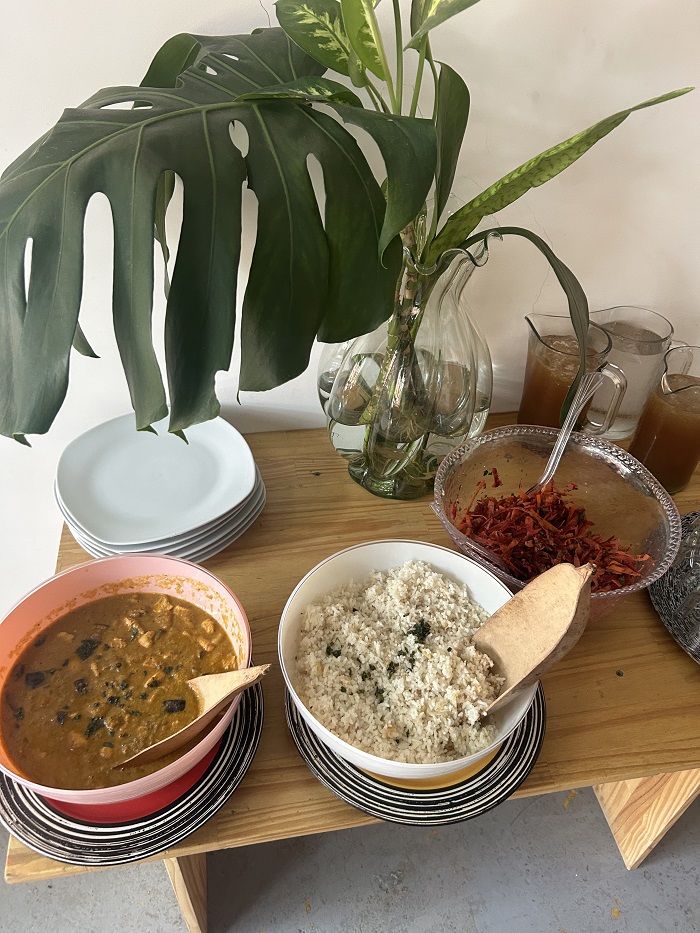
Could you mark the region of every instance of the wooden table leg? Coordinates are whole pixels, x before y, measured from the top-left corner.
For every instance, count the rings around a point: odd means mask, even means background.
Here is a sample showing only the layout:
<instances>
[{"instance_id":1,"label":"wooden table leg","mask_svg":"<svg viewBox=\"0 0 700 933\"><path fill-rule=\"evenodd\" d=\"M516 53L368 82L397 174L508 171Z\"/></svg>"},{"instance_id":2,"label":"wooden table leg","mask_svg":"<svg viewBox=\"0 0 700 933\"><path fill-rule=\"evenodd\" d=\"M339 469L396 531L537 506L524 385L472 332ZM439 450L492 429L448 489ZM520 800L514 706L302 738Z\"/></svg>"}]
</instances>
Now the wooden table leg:
<instances>
[{"instance_id":1,"label":"wooden table leg","mask_svg":"<svg viewBox=\"0 0 700 933\"><path fill-rule=\"evenodd\" d=\"M163 861L173 887L177 900L190 933L207 933L207 890L206 853L164 859Z\"/></svg>"},{"instance_id":2,"label":"wooden table leg","mask_svg":"<svg viewBox=\"0 0 700 933\"><path fill-rule=\"evenodd\" d=\"M700 768L644 778L594 785L593 788L627 868L633 869L638 867L670 828L700 794Z\"/></svg>"}]
</instances>

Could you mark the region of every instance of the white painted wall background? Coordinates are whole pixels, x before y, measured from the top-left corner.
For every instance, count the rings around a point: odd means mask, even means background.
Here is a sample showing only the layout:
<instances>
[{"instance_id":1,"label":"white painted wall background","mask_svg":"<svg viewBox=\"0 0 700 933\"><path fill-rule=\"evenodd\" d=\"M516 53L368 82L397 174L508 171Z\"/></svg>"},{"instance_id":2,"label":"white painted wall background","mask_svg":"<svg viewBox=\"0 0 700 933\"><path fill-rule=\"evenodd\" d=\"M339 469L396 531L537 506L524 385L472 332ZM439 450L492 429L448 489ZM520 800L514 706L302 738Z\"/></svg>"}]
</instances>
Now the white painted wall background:
<instances>
[{"instance_id":1,"label":"white painted wall background","mask_svg":"<svg viewBox=\"0 0 700 933\"><path fill-rule=\"evenodd\" d=\"M700 84L700 5L694 0L592 0L485 0L433 33L434 54L460 71L472 91L472 112L455 191L464 200L538 152L611 113L674 88ZM634 115L561 176L529 194L494 220L530 227L545 237L581 280L593 310L615 304L640 304L656 309L673 321L678 337L700 344L700 90L681 99ZM155 51L170 36L182 31L206 34L244 33L275 19L271 0L121 0L119 4L80 0L59 4L46 0L2 1L0 16L0 170L57 121L63 108L81 102L102 86L139 83ZM0 613L53 570L61 523L52 495L55 466L63 447L87 428L130 409L111 331L110 308L111 227L103 205L93 204L88 216L86 278L81 319L102 360L74 358L68 398L48 436L34 438L32 450L0 438ZM495 410L517 408L525 354L524 314L531 310L552 311L563 309L559 286L540 255L528 243L512 240L494 245L488 266L474 279L473 308L488 338L495 364ZM236 404L236 360L230 373L219 378L220 397L227 417L243 431L322 425L313 382L314 365L294 383L262 395L245 394ZM162 319L163 301L157 294L157 313Z\"/></svg>"}]
</instances>

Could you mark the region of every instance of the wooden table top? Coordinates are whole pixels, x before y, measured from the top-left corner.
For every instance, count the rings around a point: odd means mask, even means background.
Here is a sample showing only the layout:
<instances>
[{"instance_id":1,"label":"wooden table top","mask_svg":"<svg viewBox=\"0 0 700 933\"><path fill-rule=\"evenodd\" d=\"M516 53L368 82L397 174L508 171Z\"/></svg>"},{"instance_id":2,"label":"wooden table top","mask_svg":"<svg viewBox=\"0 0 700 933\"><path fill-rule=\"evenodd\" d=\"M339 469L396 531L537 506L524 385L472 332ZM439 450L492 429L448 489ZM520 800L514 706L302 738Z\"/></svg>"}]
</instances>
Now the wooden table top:
<instances>
[{"instance_id":1,"label":"wooden table top","mask_svg":"<svg viewBox=\"0 0 700 933\"><path fill-rule=\"evenodd\" d=\"M282 608L297 581L318 562L345 546L378 538L412 538L450 546L450 540L429 506L430 497L412 502L382 500L368 494L349 478L344 461L334 452L324 429L254 434L247 437L267 488L267 505L261 517L244 536L205 565L233 589L246 609L252 630L255 662L274 664L264 681L265 719L260 747L243 782L219 813L179 845L155 858L173 857L369 824L377 821L342 802L316 780L301 759L286 729L283 705L283 680L277 660L277 630ZM700 668L669 636L644 591L624 598L608 616L590 623L582 639L566 658L543 678L547 707L547 733L538 761L514 797L530 796L700 766ZM11 838L5 876L11 882L37 880L86 871L38 855ZM64 527L56 568L64 569L87 558ZM700 500L700 470L688 488L675 498L682 514L698 508ZM491 416L489 426L512 423L512 414Z\"/></svg>"}]
</instances>

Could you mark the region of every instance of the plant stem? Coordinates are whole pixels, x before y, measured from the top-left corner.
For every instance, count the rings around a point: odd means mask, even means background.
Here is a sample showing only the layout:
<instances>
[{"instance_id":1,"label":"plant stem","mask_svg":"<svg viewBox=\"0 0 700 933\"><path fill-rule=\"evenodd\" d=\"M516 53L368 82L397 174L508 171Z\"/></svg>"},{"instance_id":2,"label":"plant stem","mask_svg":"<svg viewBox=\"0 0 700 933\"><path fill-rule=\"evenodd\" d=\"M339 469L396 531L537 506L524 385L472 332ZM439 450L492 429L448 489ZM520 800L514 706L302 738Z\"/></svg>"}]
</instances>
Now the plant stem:
<instances>
[{"instance_id":1,"label":"plant stem","mask_svg":"<svg viewBox=\"0 0 700 933\"><path fill-rule=\"evenodd\" d=\"M400 0L393 0L396 53L396 99L399 116L402 112L403 94L403 53L402 26L400 4Z\"/></svg>"},{"instance_id":2,"label":"plant stem","mask_svg":"<svg viewBox=\"0 0 700 933\"><path fill-rule=\"evenodd\" d=\"M428 44L427 35L422 41L419 52L419 59L417 68L414 89L409 114L410 117L415 117L418 104L423 72L425 63L426 51Z\"/></svg>"},{"instance_id":3,"label":"plant stem","mask_svg":"<svg viewBox=\"0 0 700 933\"><path fill-rule=\"evenodd\" d=\"M369 97L376 111L381 111L382 109L381 103L379 98L373 89L368 83L366 86L366 90Z\"/></svg>"},{"instance_id":4,"label":"plant stem","mask_svg":"<svg viewBox=\"0 0 700 933\"><path fill-rule=\"evenodd\" d=\"M426 57L432 72L434 85L434 92L433 113L432 117L434 123L435 122L437 111L437 89L439 77L433 57L428 37L426 35Z\"/></svg>"},{"instance_id":5,"label":"plant stem","mask_svg":"<svg viewBox=\"0 0 700 933\"><path fill-rule=\"evenodd\" d=\"M395 114L400 114L400 110L397 110L397 100L394 85L389 67L383 40L375 14L372 6L370 6L367 12L370 20L370 25L375 41L375 45L381 66L385 76L385 80L390 101L391 112Z\"/></svg>"},{"instance_id":6,"label":"plant stem","mask_svg":"<svg viewBox=\"0 0 700 933\"><path fill-rule=\"evenodd\" d=\"M386 113L391 113L391 109L384 99L378 87L374 84L366 73L365 74L366 86L367 90L374 103L374 97L378 101L382 111Z\"/></svg>"},{"instance_id":7,"label":"plant stem","mask_svg":"<svg viewBox=\"0 0 700 933\"><path fill-rule=\"evenodd\" d=\"M439 77L432 54L428 37L426 35L425 48L425 57L428 61L433 76L434 90L434 96L432 118L434 125L437 119L438 105L438 97L437 90ZM439 219L437 211L437 200L434 199L432 212L429 230L425 240L425 244L421 256L421 260L424 261L428 249L436 234Z\"/></svg>"}]
</instances>

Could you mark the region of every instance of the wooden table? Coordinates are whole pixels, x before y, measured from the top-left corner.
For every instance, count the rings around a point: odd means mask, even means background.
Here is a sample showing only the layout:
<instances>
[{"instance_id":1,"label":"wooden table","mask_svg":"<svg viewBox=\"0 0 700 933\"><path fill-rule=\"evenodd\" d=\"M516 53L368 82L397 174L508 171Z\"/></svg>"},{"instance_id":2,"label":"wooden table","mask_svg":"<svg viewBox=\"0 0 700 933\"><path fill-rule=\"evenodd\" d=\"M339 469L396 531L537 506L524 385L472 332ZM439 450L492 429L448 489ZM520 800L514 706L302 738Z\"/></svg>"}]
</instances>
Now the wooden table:
<instances>
[{"instance_id":1,"label":"wooden table","mask_svg":"<svg viewBox=\"0 0 700 933\"><path fill-rule=\"evenodd\" d=\"M323 430L250 434L248 440L267 487L267 507L246 535L206 564L240 597L250 619L256 663L273 662L273 669L264 680L265 721L258 753L240 787L216 816L181 843L156 858L164 860L190 931L206 929L206 852L369 824L377 821L340 801L313 777L296 750L286 728L283 709L283 680L277 663L276 634L282 607L297 581L320 560L343 547L371 539L404 537L450 545L449 539L425 498L414 503L375 499L349 479L344 462L335 454ZM700 790L700 668L675 643L656 615L645 592L626 597L608 617L590 623L580 643L543 680L547 705L547 731L541 754L530 775L514 796L531 796L593 785L629 867L640 861ZM8 882L43 880L87 870L39 856L11 838L5 876ZM86 559L86 555L64 528L57 564L59 570ZM681 513L699 507L700 473L677 499ZM492 416L490 426L511 422L512 415Z\"/></svg>"}]
</instances>

